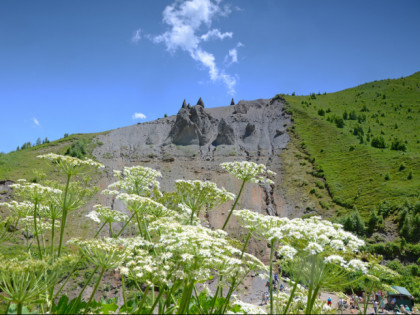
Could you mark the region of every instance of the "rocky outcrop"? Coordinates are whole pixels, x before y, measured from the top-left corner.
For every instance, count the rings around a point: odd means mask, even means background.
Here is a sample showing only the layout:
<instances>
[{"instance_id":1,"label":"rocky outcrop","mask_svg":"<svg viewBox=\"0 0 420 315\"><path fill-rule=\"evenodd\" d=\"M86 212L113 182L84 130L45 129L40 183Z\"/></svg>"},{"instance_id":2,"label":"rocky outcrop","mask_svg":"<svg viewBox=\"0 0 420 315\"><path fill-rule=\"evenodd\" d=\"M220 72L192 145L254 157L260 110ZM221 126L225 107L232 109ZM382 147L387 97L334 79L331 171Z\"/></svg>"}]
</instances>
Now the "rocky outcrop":
<instances>
[{"instance_id":1,"label":"rocky outcrop","mask_svg":"<svg viewBox=\"0 0 420 315\"><path fill-rule=\"evenodd\" d=\"M1 180L0 183L0 202L2 202L6 201L9 197L11 193L12 189L9 186L15 182L8 180Z\"/></svg>"},{"instance_id":2,"label":"rocky outcrop","mask_svg":"<svg viewBox=\"0 0 420 315\"><path fill-rule=\"evenodd\" d=\"M218 128L218 133L216 138L212 143L213 146L216 146L224 144L227 145L231 145L235 144L235 134L233 129L230 125L226 123L225 119L222 118L219 123Z\"/></svg>"},{"instance_id":3,"label":"rocky outcrop","mask_svg":"<svg viewBox=\"0 0 420 315\"><path fill-rule=\"evenodd\" d=\"M216 119L206 112L203 106L197 105L189 109L187 108L181 108L177 115L175 123L171 129L168 137L166 143L173 143L177 145L197 145L202 146L208 143L214 136L214 125L217 121Z\"/></svg>"}]
</instances>

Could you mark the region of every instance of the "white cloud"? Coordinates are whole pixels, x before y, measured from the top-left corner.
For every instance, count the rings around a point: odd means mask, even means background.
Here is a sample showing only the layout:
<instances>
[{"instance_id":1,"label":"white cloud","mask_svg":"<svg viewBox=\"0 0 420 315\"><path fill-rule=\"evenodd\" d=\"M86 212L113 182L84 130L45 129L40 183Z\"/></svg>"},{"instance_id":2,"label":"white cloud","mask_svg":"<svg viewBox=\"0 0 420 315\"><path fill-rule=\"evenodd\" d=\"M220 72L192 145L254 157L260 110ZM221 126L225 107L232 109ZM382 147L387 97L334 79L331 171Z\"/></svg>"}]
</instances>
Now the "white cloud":
<instances>
[{"instance_id":1,"label":"white cloud","mask_svg":"<svg viewBox=\"0 0 420 315\"><path fill-rule=\"evenodd\" d=\"M200 38L204 41L207 41L213 38L222 40L227 37L232 38L233 34L234 33L230 32L221 33L220 30L216 29L213 29L202 35L201 36Z\"/></svg>"},{"instance_id":2,"label":"white cloud","mask_svg":"<svg viewBox=\"0 0 420 315\"><path fill-rule=\"evenodd\" d=\"M243 44L239 42L236 46L235 48L229 50L228 55L226 55L224 60L225 62L229 66L234 63L238 63L238 48L243 46Z\"/></svg>"},{"instance_id":3,"label":"white cloud","mask_svg":"<svg viewBox=\"0 0 420 315\"><path fill-rule=\"evenodd\" d=\"M198 62L208 70L210 78L213 82L219 81L225 84L229 93L233 95L235 91L236 80L234 76L227 74L217 66L214 55L200 47L200 42L216 39L232 38L233 32L226 32L222 33L219 29L210 29L211 23L215 16L227 16L231 11L227 5L223 7L219 6L220 0L186 0L184 1L176 1L172 4L167 6L163 12L163 21L168 25L169 29L162 34L152 37L147 36L155 43L164 43L168 51L173 53L179 49L188 52L192 59ZM197 34L202 27L207 27L208 31L202 35Z\"/></svg>"},{"instance_id":4,"label":"white cloud","mask_svg":"<svg viewBox=\"0 0 420 315\"><path fill-rule=\"evenodd\" d=\"M33 121L36 126L39 126L40 124L38 120L37 121L37 117L36 119L34 116Z\"/></svg>"},{"instance_id":5,"label":"white cloud","mask_svg":"<svg viewBox=\"0 0 420 315\"><path fill-rule=\"evenodd\" d=\"M141 30L140 28L136 30L133 35L131 39L132 42L134 43L138 43L140 41L141 37Z\"/></svg>"},{"instance_id":6,"label":"white cloud","mask_svg":"<svg viewBox=\"0 0 420 315\"><path fill-rule=\"evenodd\" d=\"M146 115L143 114L143 113L137 112L139 113L135 113L132 115L132 119L134 120L136 119L140 119L142 120L147 118Z\"/></svg>"}]
</instances>

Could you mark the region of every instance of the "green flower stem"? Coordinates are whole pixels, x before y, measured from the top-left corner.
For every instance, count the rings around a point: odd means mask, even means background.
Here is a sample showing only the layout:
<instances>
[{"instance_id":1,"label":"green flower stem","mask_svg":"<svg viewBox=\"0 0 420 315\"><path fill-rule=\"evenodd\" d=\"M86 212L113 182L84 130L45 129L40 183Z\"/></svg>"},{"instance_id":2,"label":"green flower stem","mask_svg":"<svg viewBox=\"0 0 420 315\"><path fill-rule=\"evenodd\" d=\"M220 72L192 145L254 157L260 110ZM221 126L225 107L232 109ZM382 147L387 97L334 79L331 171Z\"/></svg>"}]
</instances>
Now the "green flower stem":
<instances>
[{"instance_id":1,"label":"green flower stem","mask_svg":"<svg viewBox=\"0 0 420 315\"><path fill-rule=\"evenodd\" d=\"M246 182L246 180L243 180L240 190L236 199L232 207L224 224L222 228L222 230L224 230L230 218L237 203L239 199L243 189Z\"/></svg>"},{"instance_id":2,"label":"green flower stem","mask_svg":"<svg viewBox=\"0 0 420 315\"><path fill-rule=\"evenodd\" d=\"M166 300L164 304L165 308L165 311L170 305L171 299L175 301L175 299L173 297L173 292L174 292L178 289L181 284L181 283L179 280L178 282L174 282L169 293L166 297Z\"/></svg>"},{"instance_id":3,"label":"green flower stem","mask_svg":"<svg viewBox=\"0 0 420 315\"><path fill-rule=\"evenodd\" d=\"M136 211L135 214L136 218L139 231L140 235L143 237L144 237L143 232L141 228L141 225L139 217Z\"/></svg>"},{"instance_id":4,"label":"green flower stem","mask_svg":"<svg viewBox=\"0 0 420 315\"><path fill-rule=\"evenodd\" d=\"M273 276L273 260L274 248L274 244L275 240L274 239L271 241L270 252L270 272L269 270L270 278L269 282L270 286L270 314L274 314L273 309L273 280L272 282Z\"/></svg>"},{"instance_id":5,"label":"green flower stem","mask_svg":"<svg viewBox=\"0 0 420 315\"><path fill-rule=\"evenodd\" d=\"M53 264L54 262L54 244L55 238L54 240L55 234L55 219L52 219L52 224L51 241L51 247L50 251L52 259Z\"/></svg>"},{"instance_id":6,"label":"green flower stem","mask_svg":"<svg viewBox=\"0 0 420 315\"><path fill-rule=\"evenodd\" d=\"M60 229L60 236L58 252L58 257L62 256L61 255L62 244L64 236L64 231L66 223L67 213L67 199L69 183L70 183L71 174L67 174L67 178L65 190L64 195L63 204L62 209L63 209L61 226Z\"/></svg>"},{"instance_id":7,"label":"green flower stem","mask_svg":"<svg viewBox=\"0 0 420 315\"><path fill-rule=\"evenodd\" d=\"M194 281L188 279L184 287L184 288L180 303L180 306L178 310L177 314L188 314L189 304L190 299L191 297L194 284Z\"/></svg>"},{"instance_id":8,"label":"green flower stem","mask_svg":"<svg viewBox=\"0 0 420 315\"><path fill-rule=\"evenodd\" d=\"M216 302L219 290L219 285L216 290L215 294L213 298L211 310L209 314L213 314L213 310L215 305L215 301Z\"/></svg>"},{"instance_id":9,"label":"green flower stem","mask_svg":"<svg viewBox=\"0 0 420 315\"><path fill-rule=\"evenodd\" d=\"M108 222L104 222L102 226L100 228L96 233L94 237L95 239L97 237L106 224Z\"/></svg>"},{"instance_id":10,"label":"green flower stem","mask_svg":"<svg viewBox=\"0 0 420 315\"><path fill-rule=\"evenodd\" d=\"M235 285L237 283L238 271L235 276L232 279L232 284L230 288L226 297L225 302L222 306L220 314L221 313L225 313L226 310L229 304L231 296L236 288ZM252 234L250 231L247 236L246 240L242 249L241 255L240 258L242 260L247 247L249 241Z\"/></svg>"},{"instance_id":11,"label":"green flower stem","mask_svg":"<svg viewBox=\"0 0 420 315\"><path fill-rule=\"evenodd\" d=\"M252 234L253 233L249 232L244 245L242 251L240 259L242 259L246 250L248 244L251 236Z\"/></svg>"},{"instance_id":12,"label":"green flower stem","mask_svg":"<svg viewBox=\"0 0 420 315\"><path fill-rule=\"evenodd\" d=\"M315 303L316 298L318 294L320 287L321 286L317 285L314 290L314 292L311 300L311 304L309 309L309 313L307 314L312 314L312 310Z\"/></svg>"},{"instance_id":13,"label":"green flower stem","mask_svg":"<svg viewBox=\"0 0 420 315\"><path fill-rule=\"evenodd\" d=\"M148 313L151 314L155 313L154 312L154 310L158 302L160 301L161 297L163 294L165 290L163 288L159 288L159 294L155 300Z\"/></svg>"},{"instance_id":14,"label":"green flower stem","mask_svg":"<svg viewBox=\"0 0 420 315\"><path fill-rule=\"evenodd\" d=\"M113 233L112 229L111 222L109 222L109 230L110 238L113 238Z\"/></svg>"},{"instance_id":15,"label":"green flower stem","mask_svg":"<svg viewBox=\"0 0 420 315\"><path fill-rule=\"evenodd\" d=\"M38 203L36 200L34 207L34 216L33 214L34 220L34 229L37 243L40 259L42 260L43 258L41 250L40 242L38 233L37 224L37 213Z\"/></svg>"},{"instance_id":16,"label":"green flower stem","mask_svg":"<svg viewBox=\"0 0 420 315\"><path fill-rule=\"evenodd\" d=\"M200 314L205 314L205 313L201 306L198 293L197 292L195 285L194 284L193 288L195 296L196 301L199 309Z\"/></svg>"},{"instance_id":17,"label":"green flower stem","mask_svg":"<svg viewBox=\"0 0 420 315\"><path fill-rule=\"evenodd\" d=\"M94 270L87 281L79 294L77 298L77 300L81 301L81 297L83 293L93 277L97 270L98 270L99 266L96 266ZM70 315L72 311L74 306L77 304L75 302L69 312ZM64 286L64 285L59 289L61 290ZM70 278L70 274L69 277L67 278ZM56 296L58 295L57 293Z\"/></svg>"},{"instance_id":18,"label":"green flower stem","mask_svg":"<svg viewBox=\"0 0 420 315\"><path fill-rule=\"evenodd\" d=\"M295 294L295 292L297 288L298 283L297 278L296 280L291 293L290 292L290 296L287 304L284 311L281 313L285 314L288 314L288 311L293 298Z\"/></svg>"},{"instance_id":19,"label":"green flower stem","mask_svg":"<svg viewBox=\"0 0 420 315\"><path fill-rule=\"evenodd\" d=\"M85 308L85 315L88 312L89 308L89 307L96 292L100 282L102 279L104 273L106 269L105 267L102 267L102 269L98 280L96 284L88 302Z\"/></svg>"},{"instance_id":20,"label":"green flower stem","mask_svg":"<svg viewBox=\"0 0 420 315\"><path fill-rule=\"evenodd\" d=\"M122 284L122 288L123 300L125 306L127 306L127 304L125 303L127 303L126 299L125 286L124 275L121 275Z\"/></svg>"},{"instance_id":21,"label":"green flower stem","mask_svg":"<svg viewBox=\"0 0 420 315\"><path fill-rule=\"evenodd\" d=\"M148 292L150 288L150 286L148 285L143 293L143 295L139 306L135 313L136 314L140 314L141 310L142 312L143 305L147 297Z\"/></svg>"},{"instance_id":22,"label":"green flower stem","mask_svg":"<svg viewBox=\"0 0 420 315\"><path fill-rule=\"evenodd\" d=\"M363 303L363 314L366 315L369 302L369 298L371 295L373 291L373 286L370 286L368 290L365 291L365 295Z\"/></svg>"},{"instance_id":23,"label":"green flower stem","mask_svg":"<svg viewBox=\"0 0 420 315\"><path fill-rule=\"evenodd\" d=\"M22 303L18 303L17 306L17 314L22 314L22 310L23 304Z\"/></svg>"},{"instance_id":24,"label":"green flower stem","mask_svg":"<svg viewBox=\"0 0 420 315\"><path fill-rule=\"evenodd\" d=\"M134 212L133 214L125 224L118 234L117 233L116 237L119 237L126 227L130 222L134 216L135 214Z\"/></svg>"},{"instance_id":25,"label":"green flower stem","mask_svg":"<svg viewBox=\"0 0 420 315\"><path fill-rule=\"evenodd\" d=\"M306 309L305 314L310 314L309 311L312 298L312 294L314 282L316 262L313 254L311 257L311 268L310 279L310 283L308 293Z\"/></svg>"}]
</instances>

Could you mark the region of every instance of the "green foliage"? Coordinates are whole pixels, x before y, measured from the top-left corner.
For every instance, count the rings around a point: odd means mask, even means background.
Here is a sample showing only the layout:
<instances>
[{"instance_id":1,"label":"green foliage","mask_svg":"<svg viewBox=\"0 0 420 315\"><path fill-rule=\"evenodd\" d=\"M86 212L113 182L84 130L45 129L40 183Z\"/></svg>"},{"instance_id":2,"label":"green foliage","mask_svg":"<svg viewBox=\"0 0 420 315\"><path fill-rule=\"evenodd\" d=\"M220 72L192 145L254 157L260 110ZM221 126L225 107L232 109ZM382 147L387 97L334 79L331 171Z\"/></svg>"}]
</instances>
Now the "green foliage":
<instances>
[{"instance_id":1,"label":"green foliage","mask_svg":"<svg viewBox=\"0 0 420 315\"><path fill-rule=\"evenodd\" d=\"M85 140L79 140L71 144L71 146L66 150L65 155L67 155L81 159L82 159L86 156L87 152L86 147L87 144Z\"/></svg>"},{"instance_id":2,"label":"green foliage","mask_svg":"<svg viewBox=\"0 0 420 315\"><path fill-rule=\"evenodd\" d=\"M420 83L420 72L408 77L394 80L385 80L367 84L312 99L310 95L290 97L286 96L287 108L293 115L295 129L293 131L298 139L305 144L305 152L323 166L323 174L331 197L338 205L357 206L363 218L368 219L370 210L382 201L398 204L402 204L406 199L414 201L418 198L418 188L420 184L420 177L415 174L420 168L420 139L417 132L420 119L420 101L418 97L418 87ZM329 107L333 113L339 114L345 122L344 128L336 128L334 115L326 114L326 120L319 119L318 111L322 109L326 111ZM406 148L406 152L399 150L391 150L391 144L394 138L401 139ZM392 180L384 181L384 175L388 172ZM403 162L406 169L398 171L399 167ZM382 97L385 93L387 104L383 104ZM363 146L361 142L361 129L363 129ZM381 141L374 140L372 145L372 139L382 137ZM411 108L410 117L406 114ZM379 151L374 145L382 147ZM398 129L394 128L398 121ZM357 135L353 135L355 127ZM310 101L312 106L306 106ZM382 130L386 135L381 135Z\"/></svg>"},{"instance_id":3,"label":"green foliage","mask_svg":"<svg viewBox=\"0 0 420 315\"><path fill-rule=\"evenodd\" d=\"M345 217L341 220L341 224L343 224L344 229L348 231L353 232L358 235L360 236L364 236L365 234L365 226L364 222L359 213L357 209Z\"/></svg>"},{"instance_id":4,"label":"green foliage","mask_svg":"<svg viewBox=\"0 0 420 315\"><path fill-rule=\"evenodd\" d=\"M375 230L379 222L379 217L377 214L375 209L373 209L369 218L367 225L367 232L368 234L372 234Z\"/></svg>"},{"instance_id":5,"label":"green foliage","mask_svg":"<svg viewBox=\"0 0 420 315\"><path fill-rule=\"evenodd\" d=\"M382 136L378 136L373 138L372 137L371 145L372 147L379 148L386 148L386 145L385 140Z\"/></svg>"},{"instance_id":6,"label":"green foliage","mask_svg":"<svg viewBox=\"0 0 420 315\"><path fill-rule=\"evenodd\" d=\"M318 111L318 115L321 116L325 116L325 111L323 109L319 109Z\"/></svg>"},{"instance_id":7,"label":"green foliage","mask_svg":"<svg viewBox=\"0 0 420 315\"><path fill-rule=\"evenodd\" d=\"M397 150L406 152L407 148L405 144L405 143L397 138L395 138L392 143L391 146L391 150Z\"/></svg>"},{"instance_id":8,"label":"green foliage","mask_svg":"<svg viewBox=\"0 0 420 315\"><path fill-rule=\"evenodd\" d=\"M343 119L339 117L335 117L334 121L337 127L340 128L344 128L344 121Z\"/></svg>"}]
</instances>

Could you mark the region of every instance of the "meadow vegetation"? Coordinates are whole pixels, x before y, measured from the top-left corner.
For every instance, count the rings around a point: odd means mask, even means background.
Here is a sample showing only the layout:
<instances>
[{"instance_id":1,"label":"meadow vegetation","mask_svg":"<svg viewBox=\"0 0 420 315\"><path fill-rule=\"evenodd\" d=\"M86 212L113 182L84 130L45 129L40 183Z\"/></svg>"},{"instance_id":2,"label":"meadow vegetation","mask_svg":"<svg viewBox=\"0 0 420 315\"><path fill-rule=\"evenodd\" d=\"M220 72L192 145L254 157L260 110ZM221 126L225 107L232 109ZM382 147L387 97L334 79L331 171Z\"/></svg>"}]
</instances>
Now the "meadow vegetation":
<instances>
[{"instance_id":1,"label":"meadow vegetation","mask_svg":"<svg viewBox=\"0 0 420 315\"><path fill-rule=\"evenodd\" d=\"M420 137L418 122L420 118L420 72L404 78L375 81L335 93L323 94L312 93L308 96L298 96L278 95L287 101L287 111L291 113L294 123L290 130L292 134L292 144L304 154L307 161L311 163L311 177L323 179L335 212L330 218L343 224L344 228L368 240L368 250L373 253L381 254L388 260L398 259L405 264L407 269L416 270L419 264L420 250L418 231L420 226ZM408 287L419 301L420 297L419 285L420 279L417 273L404 272L404 281L399 283ZM315 185L308 187L314 195L319 189Z\"/></svg>"},{"instance_id":2,"label":"meadow vegetation","mask_svg":"<svg viewBox=\"0 0 420 315\"><path fill-rule=\"evenodd\" d=\"M42 160L49 160L62 176L60 181L42 179L36 184L21 179L11 186L15 192L16 200L0 204L10 212L0 226L1 255L0 260L0 298L5 301L4 312L21 314L25 312L70 314L75 313L125 313L148 314L152 313L181 314L203 313L207 314L234 313L332 313L336 311L317 298L320 289L336 290L357 285L368 293L378 289L390 289L387 284L400 275L380 263L382 258L362 253L364 241L351 233L344 231L341 225L316 217L291 219L262 215L249 210L234 210L243 188L248 181L264 186L272 183L268 176L275 175L264 166L249 162L237 162L221 163L222 168L243 182L237 197L212 183L195 180L177 180L174 192L161 192L158 178L162 176L158 171L142 166L125 167L114 171L116 181L101 193L116 197L125 204L128 214L97 203L87 216L98 229L93 238L74 237L65 243L64 238L68 217L85 203L95 190L83 180L83 173L91 168L103 169L103 165L90 159L82 159L50 153L38 156ZM270 280L270 304L265 308L243 302L233 294L250 272L273 279L275 269L287 273L291 292L275 292ZM223 203L235 200L222 230L213 230L202 226L198 215L200 211L214 209ZM100 290L110 290L103 282L104 275L114 271L120 275L123 300L119 305L117 298L109 300L97 300L94 295ZM224 230L233 213L249 233L244 243L237 249ZM270 260L268 266L245 251L252 236L270 244ZM71 301L63 288L75 272L85 272L82 288L70 287L79 294ZM10 252L10 239L18 243L21 230L25 236L19 249ZM206 287L206 281L217 278L215 293ZM83 299L83 293L89 285L92 289L87 299ZM362 312L367 312L367 298Z\"/></svg>"}]
</instances>

